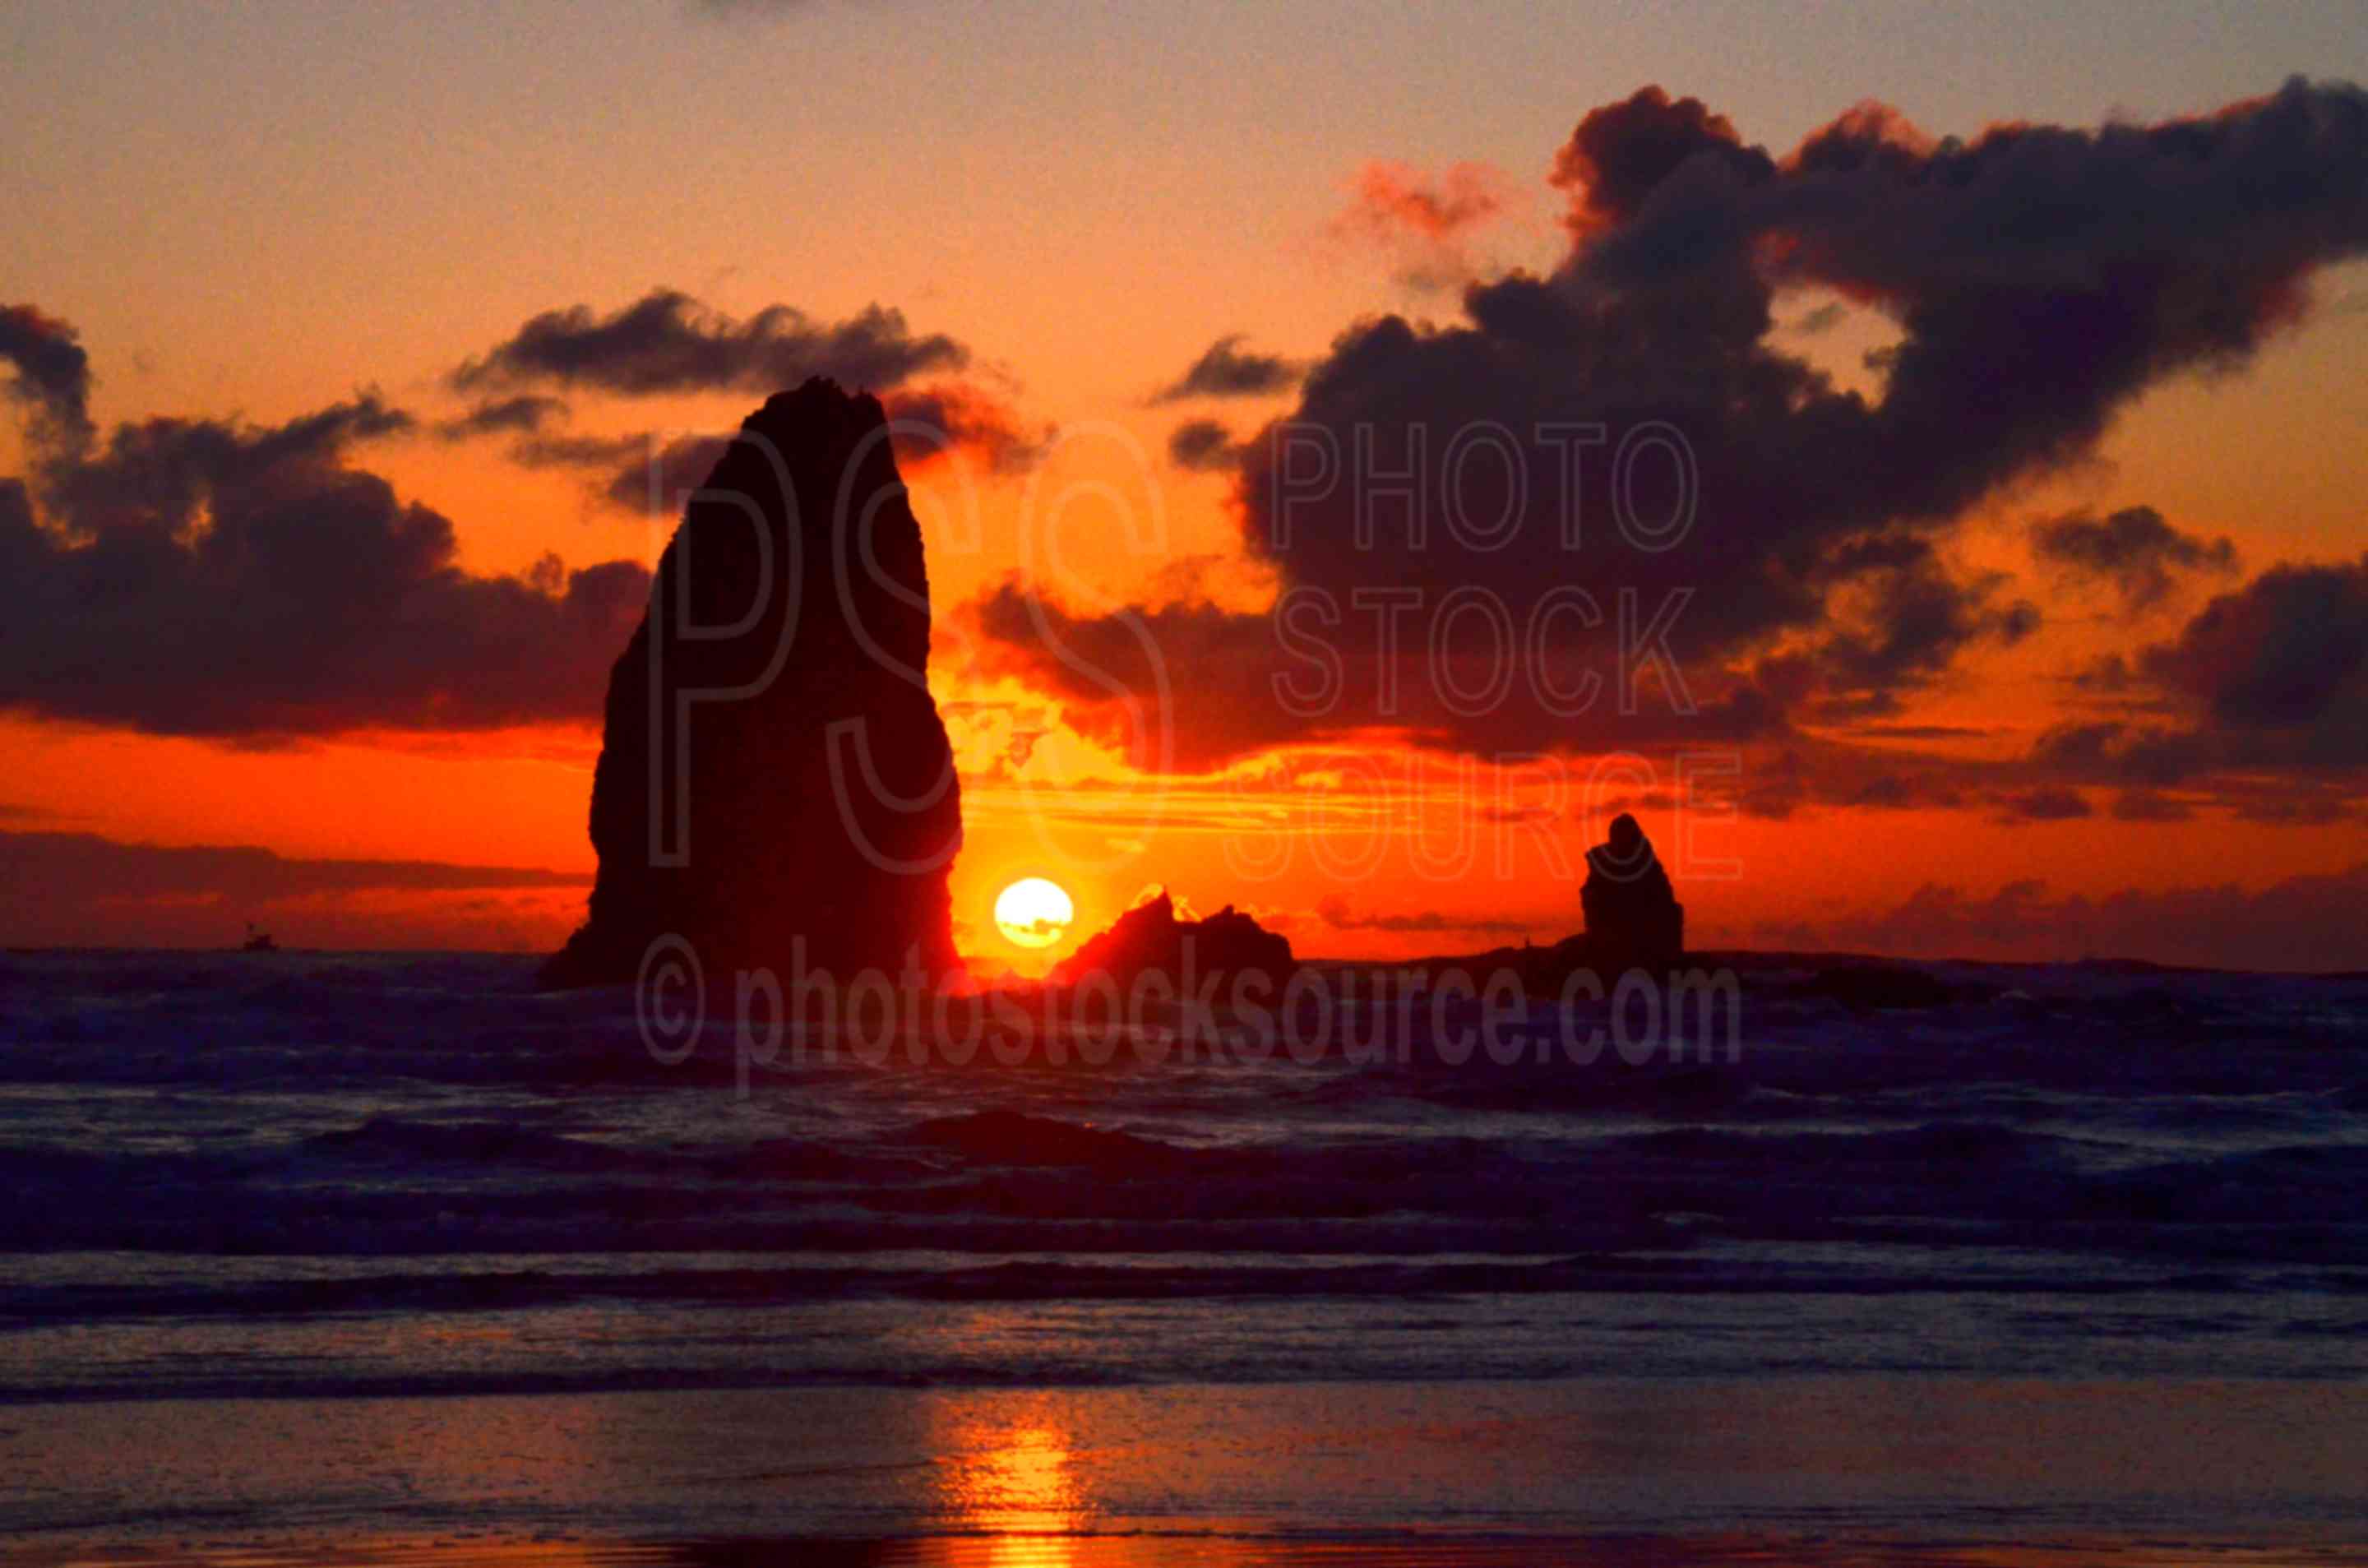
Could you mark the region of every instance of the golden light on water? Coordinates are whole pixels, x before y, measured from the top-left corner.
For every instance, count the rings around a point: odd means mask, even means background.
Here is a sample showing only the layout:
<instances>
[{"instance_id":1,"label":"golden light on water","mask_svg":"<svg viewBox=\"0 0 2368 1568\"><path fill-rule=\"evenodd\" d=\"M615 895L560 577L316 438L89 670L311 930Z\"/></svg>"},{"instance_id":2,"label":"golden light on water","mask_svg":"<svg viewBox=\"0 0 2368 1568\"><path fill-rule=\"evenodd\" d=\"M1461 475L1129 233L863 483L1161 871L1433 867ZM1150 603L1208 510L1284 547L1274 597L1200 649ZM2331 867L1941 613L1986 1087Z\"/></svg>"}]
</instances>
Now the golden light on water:
<instances>
[{"instance_id":1,"label":"golden light on water","mask_svg":"<svg viewBox=\"0 0 2368 1568\"><path fill-rule=\"evenodd\" d=\"M1022 1426L970 1432L971 1445L949 1457L945 1482L947 1500L963 1527L985 1532L988 1550L985 1561L995 1568L1066 1568L1074 1560L1075 1535L1084 1523L1084 1511L1070 1468L1070 1456L1064 1433L1048 1426Z\"/></svg>"},{"instance_id":2,"label":"golden light on water","mask_svg":"<svg viewBox=\"0 0 2368 1568\"><path fill-rule=\"evenodd\" d=\"M997 929L1010 942L1024 949L1040 949L1053 946L1064 937L1076 915L1072 897L1057 884L1042 877L1029 877L1015 881L1004 888L995 903L994 915Z\"/></svg>"}]
</instances>

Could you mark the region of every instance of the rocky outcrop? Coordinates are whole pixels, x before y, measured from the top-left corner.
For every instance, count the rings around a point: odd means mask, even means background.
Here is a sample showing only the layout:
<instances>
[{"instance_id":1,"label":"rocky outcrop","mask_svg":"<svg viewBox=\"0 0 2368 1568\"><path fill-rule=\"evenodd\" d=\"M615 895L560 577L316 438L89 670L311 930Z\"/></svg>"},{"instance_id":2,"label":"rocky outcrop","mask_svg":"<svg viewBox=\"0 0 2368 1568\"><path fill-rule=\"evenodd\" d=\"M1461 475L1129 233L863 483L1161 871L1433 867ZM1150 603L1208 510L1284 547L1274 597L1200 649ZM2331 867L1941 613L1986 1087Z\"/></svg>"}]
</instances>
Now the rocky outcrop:
<instances>
[{"instance_id":1,"label":"rocky outcrop","mask_svg":"<svg viewBox=\"0 0 2368 1568\"><path fill-rule=\"evenodd\" d=\"M1203 920L1178 919L1170 894L1165 892L1126 912L1108 929L1090 939L1052 971L1055 983L1075 984L1096 971L1107 973L1123 993L1139 974L1157 971L1180 986L1188 971L1197 983L1214 974L1227 977L1220 985L1231 986L1233 974L1263 971L1278 992L1289 980L1296 964L1289 940L1229 905Z\"/></svg>"},{"instance_id":2,"label":"rocky outcrop","mask_svg":"<svg viewBox=\"0 0 2368 1568\"><path fill-rule=\"evenodd\" d=\"M795 963L845 983L868 967L894 976L914 961L933 980L957 969L946 875L962 837L959 795L946 732L925 683L931 619L921 535L896 467L881 403L817 377L751 415L695 494L659 564L644 619L611 671L589 821L599 866L586 923L542 971L547 985L632 981L655 941L671 936L689 941L710 978L764 965L790 985ZM664 476L677 489L698 476Z\"/></svg>"},{"instance_id":3,"label":"rocky outcrop","mask_svg":"<svg viewBox=\"0 0 2368 1568\"><path fill-rule=\"evenodd\" d=\"M1633 816L1623 812L1611 822L1607 842L1587 851L1588 873L1580 892L1586 926L1585 960L1608 978L1630 967L1652 967L1675 960L1683 954L1683 910L1649 841Z\"/></svg>"}]
</instances>

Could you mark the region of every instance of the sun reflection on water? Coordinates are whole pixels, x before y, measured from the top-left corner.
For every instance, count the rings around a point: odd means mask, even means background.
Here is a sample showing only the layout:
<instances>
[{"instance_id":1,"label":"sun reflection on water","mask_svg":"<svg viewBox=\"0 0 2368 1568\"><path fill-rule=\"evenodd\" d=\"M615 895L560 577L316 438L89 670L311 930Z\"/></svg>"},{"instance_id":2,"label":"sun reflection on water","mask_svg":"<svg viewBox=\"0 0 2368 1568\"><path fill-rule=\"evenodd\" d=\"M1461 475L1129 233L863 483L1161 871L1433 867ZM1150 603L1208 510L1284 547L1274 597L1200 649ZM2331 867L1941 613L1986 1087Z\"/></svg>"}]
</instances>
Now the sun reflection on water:
<instances>
[{"instance_id":1,"label":"sun reflection on water","mask_svg":"<svg viewBox=\"0 0 2368 1568\"><path fill-rule=\"evenodd\" d=\"M958 1527L988 1536L986 1562L1001 1568L1065 1568L1074 1562L1075 1536L1087 1517L1065 1433L1049 1425L964 1422L947 1451L940 1483L943 1503Z\"/></svg>"}]
</instances>

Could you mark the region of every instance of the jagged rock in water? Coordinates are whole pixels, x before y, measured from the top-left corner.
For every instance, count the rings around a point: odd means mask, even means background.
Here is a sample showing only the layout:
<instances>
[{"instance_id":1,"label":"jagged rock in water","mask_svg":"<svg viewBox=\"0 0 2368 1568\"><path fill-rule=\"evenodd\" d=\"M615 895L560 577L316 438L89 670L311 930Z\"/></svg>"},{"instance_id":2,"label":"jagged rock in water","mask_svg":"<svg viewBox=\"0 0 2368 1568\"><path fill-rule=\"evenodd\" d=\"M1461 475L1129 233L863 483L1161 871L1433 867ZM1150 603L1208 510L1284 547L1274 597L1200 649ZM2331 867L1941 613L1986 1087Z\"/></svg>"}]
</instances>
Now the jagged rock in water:
<instances>
[{"instance_id":1,"label":"jagged rock in water","mask_svg":"<svg viewBox=\"0 0 2368 1568\"><path fill-rule=\"evenodd\" d=\"M1588 850L1588 873L1580 892L1585 920L1587 960L1609 982L1628 967L1661 965L1683 956L1683 910L1648 839L1632 815L1622 812L1611 824L1607 843Z\"/></svg>"},{"instance_id":2,"label":"jagged rock in water","mask_svg":"<svg viewBox=\"0 0 2368 1568\"><path fill-rule=\"evenodd\" d=\"M1165 892L1126 912L1107 930L1096 936L1052 971L1053 982L1073 985L1095 971L1108 972L1122 994L1139 973L1159 971L1181 986L1188 968L1196 983L1213 974L1228 976L1253 971L1265 972L1278 993L1293 972L1295 962L1288 938L1261 927L1255 918L1227 906L1203 920L1178 919L1171 897Z\"/></svg>"},{"instance_id":3,"label":"jagged rock in water","mask_svg":"<svg viewBox=\"0 0 2368 1568\"><path fill-rule=\"evenodd\" d=\"M544 983L562 986L634 980L653 942L671 935L689 941L712 983L742 968L769 967L787 988L797 961L843 985L866 968L895 977L911 960L933 981L957 969L946 876L961 840L960 803L947 733L925 683L931 622L921 535L895 464L880 402L817 377L750 415L690 503L657 568L647 612L611 672L589 821L599 866L586 922L543 970Z\"/></svg>"}]
</instances>

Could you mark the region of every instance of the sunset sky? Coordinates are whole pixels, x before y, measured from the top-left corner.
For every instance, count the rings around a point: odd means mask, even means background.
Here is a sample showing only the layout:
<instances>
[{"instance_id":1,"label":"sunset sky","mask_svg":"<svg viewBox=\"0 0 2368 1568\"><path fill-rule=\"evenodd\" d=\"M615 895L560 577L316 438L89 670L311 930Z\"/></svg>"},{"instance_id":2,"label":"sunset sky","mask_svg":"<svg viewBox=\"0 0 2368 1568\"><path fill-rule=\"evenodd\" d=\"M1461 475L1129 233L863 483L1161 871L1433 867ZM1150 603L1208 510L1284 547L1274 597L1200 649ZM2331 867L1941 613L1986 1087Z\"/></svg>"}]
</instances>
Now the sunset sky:
<instances>
[{"instance_id":1,"label":"sunset sky","mask_svg":"<svg viewBox=\"0 0 2368 1568\"><path fill-rule=\"evenodd\" d=\"M581 915L599 691L675 517L649 491L696 484L695 447L806 372L834 373L955 437L950 455L907 450L939 628L930 679L962 761L967 842L954 872L958 940L977 962L1038 969L1159 883L1203 911L1237 903L1316 957L1462 952L1577 930L1582 850L1633 809L1675 875L1694 945L2368 968L2368 35L2355 4L2107 6L952 5L928 0L589 0L560 6L24 4L0 16L13 149L0 189L0 942L225 946L253 919L292 946L554 949ZM1507 429L1537 476L1580 460L1579 545L1535 484L1503 546L1404 548L1405 506L1379 500L1374 548L1356 547L1354 473L1276 534L1289 429L1329 431L1352 469L1360 423L1391 470L1420 425L1433 486L1461 429ZM1610 503L1622 439L1645 426L1680 431L1700 471L1692 526L1666 551L1624 539ZM996 892L1029 875L1075 894L1072 943L1033 954L995 933ZM1685 701L1658 673L1615 699L1620 595L1668 623ZM1278 609L1328 595L1339 688L1297 708L1272 683L1322 684ZM1436 615L1457 590L1504 611L1526 656L1474 663L1492 609ZM1672 516L1667 453L1641 451L1637 510ZM1602 446L1539 450L1541 425L1601 423ZM1394 658L1358 592L1402 592ZM1546 615L1556 585L1588 587L1604 623ZM1583 715L1541 701L1593 671L1605 687Z\"/></svg>"}]
</instances>

